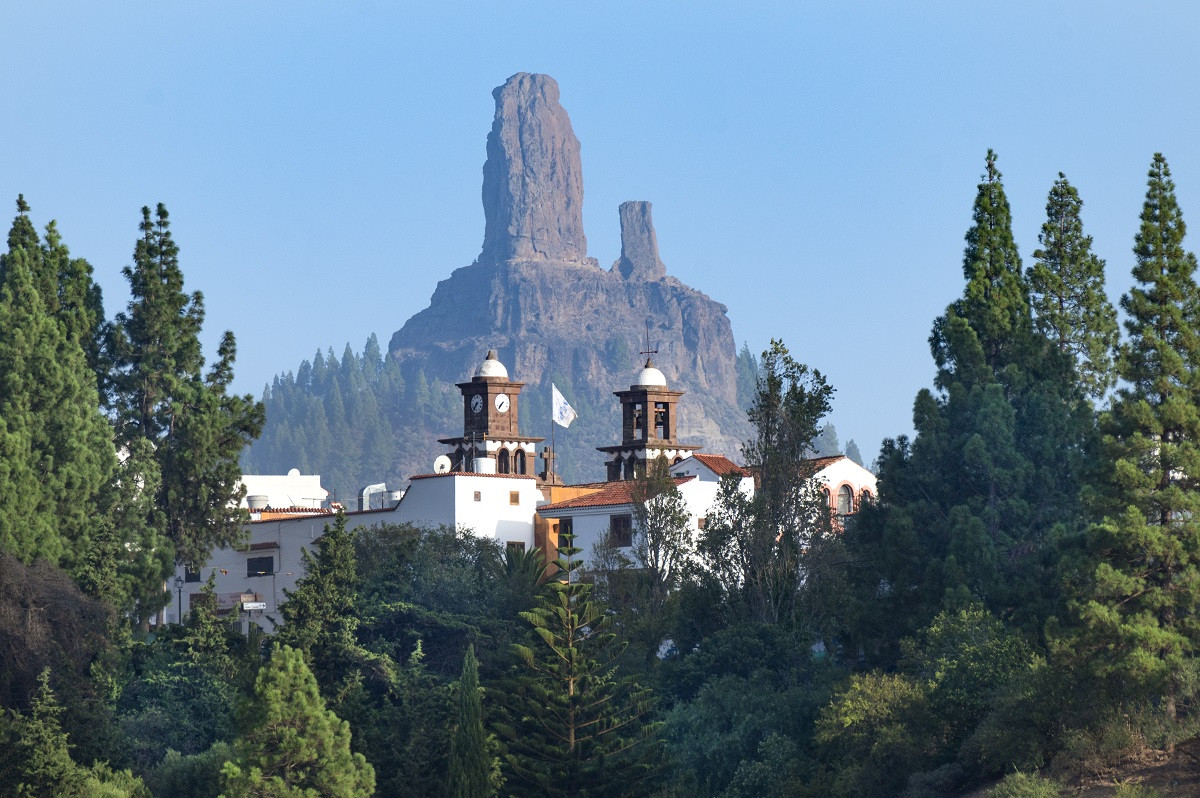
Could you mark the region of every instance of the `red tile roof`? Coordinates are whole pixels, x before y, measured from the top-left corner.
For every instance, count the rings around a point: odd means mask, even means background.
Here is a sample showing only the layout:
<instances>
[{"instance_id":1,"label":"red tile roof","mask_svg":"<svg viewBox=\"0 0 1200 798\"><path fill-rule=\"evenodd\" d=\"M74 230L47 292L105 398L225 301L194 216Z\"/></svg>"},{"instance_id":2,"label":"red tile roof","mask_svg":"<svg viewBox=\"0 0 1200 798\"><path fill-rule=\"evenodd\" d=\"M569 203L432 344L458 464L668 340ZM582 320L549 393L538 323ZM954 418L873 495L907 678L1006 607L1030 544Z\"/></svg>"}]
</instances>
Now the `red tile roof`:
<instances>
[{"instance_id":1,"label":"red tile roof","mask_svg":"<svg viewBox=\"0 0 1200 798\"><path fill-rule=\"evenodd\" d=\"M735 474L742 476L749 476L749 470L737 465L724 455L695 453L691 458L698 461L719 477ZM687 463L686 459L681 463Z\"/></svg>"},{"instance_id":2,"label":"red tile roof","mask_svg":"<svg viewBox=\"0 0 1200 798\"><path fill-rule=\"evenodd\" d=\"M844 459L846 457L843 453L838 455L812 458L807 458L807 461L815 465L819 469L826 467L837 461Z\"/></svg>"},{"instance_id":3,"label":"red tile roof","mask_svg":"<svg viewBox=\"0 0 1200 798\"><path fill-rule=\"evenodd\" d=\"M638 482L632 480L607 483L605 487L593 493L552 504L543 505L538 508L538 512L606 506L628 505L633 502L632 493ZM676 486L695 479L695 476L672 477Z\"/></svg>"}]
</instances>

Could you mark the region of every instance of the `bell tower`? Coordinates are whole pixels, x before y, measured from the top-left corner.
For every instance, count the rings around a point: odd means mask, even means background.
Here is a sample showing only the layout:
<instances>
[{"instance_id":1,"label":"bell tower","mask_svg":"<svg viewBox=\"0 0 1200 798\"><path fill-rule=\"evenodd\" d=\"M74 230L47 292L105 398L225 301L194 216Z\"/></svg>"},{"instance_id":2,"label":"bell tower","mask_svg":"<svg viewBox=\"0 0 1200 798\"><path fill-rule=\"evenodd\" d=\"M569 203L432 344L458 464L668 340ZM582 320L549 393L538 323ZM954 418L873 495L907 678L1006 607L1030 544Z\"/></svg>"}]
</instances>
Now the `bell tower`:
<instances>
[{"instance_id":1,"label":"bell tower","mask_svg":"<svg viewBox=\"0 0 1200 798\"><path fill-rule=\"evenodd\" d=\"M450 453L453 471L480 471L486 473L533 474L535 468L536 444L544 439L520 436L518 426L518 404L520 391L524 383L511 381L506 368L498 359L494 350L490 350L470 381L457 384L463 396L463 436L438 440L453 447Z\"/></svg>"},{"instance_id":2,"label":"bell tower","mask_svg":"<svg viewBox=\"0 0 1200 798\"><path fill-rule=\"evenodd\" d=\"M647 462L664 455L671 464L686 458L699 446L679 444L677 436L677 402L684 392L669 389L664 375L648 357L646 363L628 390L613 392L620 400L622 411L622 443L616 446L598 447L599 451L612 455L606 464L608 481L629 480L646 473Z\"/></svg>"}]
</instances>

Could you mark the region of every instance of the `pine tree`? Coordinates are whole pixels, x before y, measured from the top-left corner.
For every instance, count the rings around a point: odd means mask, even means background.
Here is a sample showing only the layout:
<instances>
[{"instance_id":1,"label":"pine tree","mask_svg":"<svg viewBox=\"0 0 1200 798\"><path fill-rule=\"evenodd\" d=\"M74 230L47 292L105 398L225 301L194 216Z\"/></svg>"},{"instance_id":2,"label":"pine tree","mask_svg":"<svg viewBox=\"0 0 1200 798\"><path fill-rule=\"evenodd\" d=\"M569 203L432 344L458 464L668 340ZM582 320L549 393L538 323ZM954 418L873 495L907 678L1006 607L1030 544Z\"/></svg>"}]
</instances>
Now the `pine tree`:
<instances>
[{"instance_id":1,"label":"pine tree","mask_svg":"<svg viewBox=\"0 0 1200 798\"><path fill-rule=\"evenodd\" d=\"M60 719L63 710L55 698L50 686L50 672L47 667L39 676L39 687L28 716L14 715L9 719L11 739L0 745L0 759L5 760L5 765L0 765L0 792L20 798L72 798L83 795L87 774L72 760L67 735L62 729Z\"/></svg>"},{"instance_id":2,"label":"pine tree","mask_svg":"<svg viewBox=\"0 0 1200 798\"><path fill-rule=\"evenodd\" d=\"M67 334L70 328L59 319L58 277L27 218L28 205L21 199L9 239L12 249L0 257L0 418L4 419L0 443L6 457L0 480L0 546L28 562L39 556L55 562L66 556L65 566L76 575L91 549L106 508L99 505L115 464L111 427L101 413L93 375L79 342Z\"/></svg>"},{"instance_id":3,"label":"pine tree","mask_svg":"<svg viewBox=\"0 0 1200 798\"><path fill-rule=\"evenodd\" d=\"M1184 249L1185 226L1166 159L1155 153L1149 174L1148 188L1135 241L1135 285L1122 299L1129 339L1119 348L1118 371L1123 383L1102 423L1111 459L1108 490L1101 492L1104 520L1090 529L1087 541L1095 570L1076 607L1085 630L1080 639L1096 656L1099 673L1134 691L1133 696L1163 696L1163 712L1174 721L1186 685L1195 684L1194 652L1200 643L1200 620L1194 610L1200 602L1200 290L1195 281L1196 257Z\"/></svg>"},{"instance_id":4,"label":"pine tree","mask_svg":"<svg viewBox=\"0 0 1200 798\"><path fill-rule=\"evenodd\" d=\"M605 606L591 600L592 585L580 581L578 552L568 534L560 547L561 556L556 562L562 581L553 582L534 609L520 613L535 633L529 645L514 644L521 671L499 697L506 705L508 718L496 727L508 748L504 760L510 772L509 786L519 795L592 797L647 794L647 780L654 775L657 760L656 735L660 724L645 721L651 705L650 693L630 678L618 676L616 662L625 647L610 630Z\"/></svg>"},{"instance_id":5,"label":"pine tree","mask_svg":"<svg viewBox=\"0 0 1200 798\"><path fill-rule=\"evenodd\" d=\"M927 624L946 603L974 595L991 612L1035 636L1062 600L1054 574L1058 540L1081 527L1080 491L1094 443L1093 415L1068 356L1034 330L1027 288L1011 229L1011 216L993 151L988 151L987 170L977 192L963 260L965 292L935 323L929 344L937 366L936 392L922 389L913 406L916 440L885 440L880 456L880 502L860 514L844 539L855 565L853 575L858 595L855 647L861 646L884 665L895 661L899 638Z\"/></svg>"},{"instance_id":6,"label":"pine tree","mask_svg":"<svg viewBox=\"0 0 1200 798\"><path fill-rule=\"evenodd\" d=\"M474 646L470 646L465 657L461 676L458 686L458 716L451 742L449 773L449 793L452 798L489 798L496 793L492 783L492 767L493 761L484 729L477 661L474 652Z\"/></svg>"},{"instance_id":7,"label":"pine tree","mask_svg":"<svg viewBox=\"0 0 1200 798\"><path fill-rule=\"evenodd\" d=\"M847 458L859 465L863 467L864 463L861 453L856 443L853 439L847 441L845 449L845 454Z\"/></svg>"},{"instance_id":8,"label":"pine tree","mask_svg":"<svg viewBox=\"0 0 1200 798\"><path fill-rule=\"evenodd\" d=\"M287 646L275 648L256 679L254 698L246 710L248 729L235 743L236 759L223 767L224 798L248 798L267 795L279 797L338 796L342 798L359 798L374 795L375 771L361 754L351 753L350 726L325 707L313 675L300 652Z\"/></svg>"},{"instance_id":9,"label":"pine tree","mask_svg":"<svg viewBox=\"0 0 1200 798\"><path fill-rule=\"evenodd\" d=\"M160 479L153 527L172 543L177 561L200 564L214 546L232 543L241 536L244 513L236 509L240 455L246 444L261 432L263 408L249 396L228 395L236 349L232 333L223 335L216 361L207 375L202 374L204 361L198 337L205 317L201 293L185 294L177 247L171 235L167 210L160 203L153 219L149 207L142 208L141 236L136 245L132 265L122 270L132 289L128 310L117 317L108 345L115 361L113 388L119 440L126 447L139 438L151 443Z\"/></svg>"},{"instance_id":10,"label":"pine tree","mask_svg":"<svg viewBox=\"0 0 1200 798\"><path fill-rule=\"evenodd\" d=\"M295 590L285 592L287 600L282 609L284 623L275 639L282 645L288 645L303 653L327 694L332 695L343 682L353 678L353 671L367 656L356 640L360 611L357 602L357 571L352 530L346 529L346 516L339 512L333 525L327 525L318 543L318 554L303 551L304 575L297 582Z\"/></svg>"},{"instance_id":11,"label":"pine tree","mask_svg":"<svg viewBox=\"0 0 1200 798\"><path fill-rule=\"evenodd\" d=\"M1014 350L1022 344L1031 325L1031 318L1027 287L1023 277L1021 261L1011 230L1011 213L996 162L998 156L989 148L983 182L979 184L973 211L973 226L967 231L962 270L967 283L963 298L954 303L935 329L931 343L940 369L945 370L954 360L954 339L968 329L973 332L986 365L998 372L1019 354ZM946 378L939 374L940 387L947 385Z\"/></svg>"},{"instance_id":12,"label":"pine tree","mask_svg":"<svg viewBox=\"0 0 1200 798\"><path fill-rule=\"evenodd\" d=\"M1046 205L1047 219L1039 236L1040 248L1034 252L1035 264L1027 272L1035 318L1035 328L1060 350L1074 359L1081 380L1090 396L1100 399L1115 383L1111 355L1118 341L1116 314L1104 291L1104 262L1091 252L1092 237L1084 234L1081 216L1082 203L1077 191L1060 172L1050 192Z\"/></svg>"}]
</instances>

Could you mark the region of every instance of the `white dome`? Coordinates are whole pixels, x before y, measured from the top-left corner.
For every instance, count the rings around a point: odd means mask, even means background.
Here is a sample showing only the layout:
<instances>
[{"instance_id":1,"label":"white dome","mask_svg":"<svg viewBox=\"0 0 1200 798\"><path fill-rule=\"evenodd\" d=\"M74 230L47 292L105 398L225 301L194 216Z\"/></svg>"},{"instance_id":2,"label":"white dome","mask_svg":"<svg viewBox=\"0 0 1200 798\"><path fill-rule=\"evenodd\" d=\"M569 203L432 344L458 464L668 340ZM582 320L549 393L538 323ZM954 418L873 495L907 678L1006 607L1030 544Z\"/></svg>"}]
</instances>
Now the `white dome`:
<instances>
[{"instance_id":1,"label":"white dome","mask_svg":"<svg viewBox=\"0 0 1200 798\"><path fill-rule=\"evenodd\" d=\"M652 361L648 358L644 367L639 373L632 387L667 387L667 382L665 377L661 371L653 365Z\"/></svg>"},{"instance_id":2,"label":"white dome","mask_svg":"<svg viewBox=\"0 0 1200 798\"><path fill-rule=\"evenodd\" d=\"M508 373L506 368L497 358L494 350L489 350L485 359L474 374L475 377L494 378L508 379Z\"/></svg>"}]
</instances>

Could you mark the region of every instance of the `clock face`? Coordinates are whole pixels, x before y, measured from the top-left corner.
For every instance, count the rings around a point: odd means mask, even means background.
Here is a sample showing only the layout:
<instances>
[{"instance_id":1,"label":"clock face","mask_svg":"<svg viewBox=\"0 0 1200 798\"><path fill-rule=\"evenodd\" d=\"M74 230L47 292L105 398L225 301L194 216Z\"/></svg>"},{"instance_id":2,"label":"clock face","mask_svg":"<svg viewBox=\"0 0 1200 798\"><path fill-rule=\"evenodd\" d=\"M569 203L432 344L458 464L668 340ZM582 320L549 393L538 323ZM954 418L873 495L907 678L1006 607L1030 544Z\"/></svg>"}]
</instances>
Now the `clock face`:
<instances>
[{"instance_id":1,"label":"clock face","mask_svg":"<svg viewBox=\"0 0 1200 798\"><path fill-rule=\"evenodd\" d=\"M507 395L502 393L497 395L495 399L495 406L498 412L504 413L508 411L510 405L510 401Z\"/></svg>"},{"instance_id":2,"label":"clock face","mask_svg":"<svg viewBox=\"0 0 1200 798\"><path fill-rule=\"evenodd\" d=\"M483 408L483 397L476 393L471 399L470 406L473 413L480 413Z\"/></svg>"}]
</instances>

